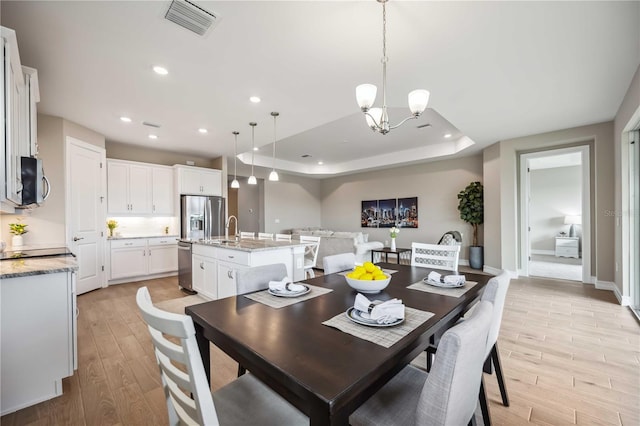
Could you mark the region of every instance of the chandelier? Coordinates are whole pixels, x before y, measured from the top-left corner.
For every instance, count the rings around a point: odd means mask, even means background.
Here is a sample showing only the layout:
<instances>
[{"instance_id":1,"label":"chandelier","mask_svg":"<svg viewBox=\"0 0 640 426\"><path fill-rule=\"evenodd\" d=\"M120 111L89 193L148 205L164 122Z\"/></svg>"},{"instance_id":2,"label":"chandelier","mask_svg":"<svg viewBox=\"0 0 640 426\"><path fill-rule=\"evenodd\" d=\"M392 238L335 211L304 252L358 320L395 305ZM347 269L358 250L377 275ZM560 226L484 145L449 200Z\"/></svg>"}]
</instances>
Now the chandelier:
<instances>
[{"instance_id":1,"label":"chandelier","mask_svg":"<svg viewBox=\"0 0 640 426\"><path fill-rule=\"evenodd\" d=\"M386 52L386 2L389 0L376 0L382 4L383 16L383 55L381 60L382 64L382 91L383 103L381 108L372 108L377 94L377 87L372 84L362 84L356 87L356 98L359 106L365 115L367 123L372 130L385 135L391 130L400 126L410 119L417 119L426 108L429 98L429 91L422 89L414 90L408 94L408 103L412 115L406 118L397 125L390 125L387 111L386 96L386 67L388 60Z\"/></svg>"}]
</instances>

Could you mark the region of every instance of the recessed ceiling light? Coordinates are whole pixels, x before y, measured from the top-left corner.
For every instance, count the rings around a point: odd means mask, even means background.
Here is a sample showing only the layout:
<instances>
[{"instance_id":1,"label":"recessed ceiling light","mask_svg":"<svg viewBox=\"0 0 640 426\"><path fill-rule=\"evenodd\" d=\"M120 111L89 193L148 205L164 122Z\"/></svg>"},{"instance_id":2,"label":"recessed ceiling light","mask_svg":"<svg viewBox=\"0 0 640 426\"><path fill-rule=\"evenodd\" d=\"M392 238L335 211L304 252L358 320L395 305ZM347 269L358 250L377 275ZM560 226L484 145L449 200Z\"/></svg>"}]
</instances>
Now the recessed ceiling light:
<instances>
[{"instance_id":1,"label":"recessed ceiling light","mask_svg":"<svg viewBox=\"0 0 640 426\"><path fill-rule=\"evenodd\" d=\"M159 138L158 137L158 136L154 134L149 134L148 136L149 138L154 140Z\"/></svg>"},{"instance_id":2,"label":"recessed ceiling light","mask_svg":"<svg viewBox=\"0 0 640 426\"><path fill-rule=\"evenodd\" d=\"M200 128L198 129L199 133L204 134L208 133L208 130L204 128Z\"/></svg>"},{"instance_id":3,"label":"recessed ceiling light","mask_svg":"<svg viewBox=\"0 0 640 426\"><path fill-rule=\"evenodd\" d=\"M317 165L318 164L319 165L323 165L323 162L322 161L318 161Z\"/></svg>"},{"instance_id":4,"label":"recessed ceiling light","mask_svg":"<svg viewBox=\"0 0 640 426\"><path fill-rule=\"evenodd\" d=\"M159 66L154 66L153 68L154 72L155 72L160 75L166 75L168 74L168 70L166 68Z\"/></svg>"},{"instance_id":5,"label":"recessed ceiling light","mask_svg":"<svg viewBox=\"0 0 640 426\"><path fill-rule=\"evenodd\" d=\"M444 138L450 138L452 135L453 134L447 133L444 135Z\"/></svg>"},{"instance_id":6,"label":"recessed ceiling light","mask_svg":"<svg viewBox=\"0 0 640 426\"><path fill-rule=\"evenodd\" d=\"M255 103L259 103L261 101L260 97L256 96L252 96L249 98L250 102Z\"/></svg>"},{"instance_id":7,"label":"recessed ceiling light","mask_svg":"<svg viewBox=\"0 0 640 426\"><path fill-rule=\"evenodd\" d=\"M120 120L124 122L129 123L132 121L131 118L125 116L121 116L120 119Z\"/></svg>"},{"instance_id":8,"label":"recessed ceiling light","mask_svg":"<svg viewBox=\"0 0 640 426\"><path fill-rule=\"evenodd\" d=\"M258 151L260 149L258 147L254 147L253 149L254 151Z\"/></svg>"}]
</instances>

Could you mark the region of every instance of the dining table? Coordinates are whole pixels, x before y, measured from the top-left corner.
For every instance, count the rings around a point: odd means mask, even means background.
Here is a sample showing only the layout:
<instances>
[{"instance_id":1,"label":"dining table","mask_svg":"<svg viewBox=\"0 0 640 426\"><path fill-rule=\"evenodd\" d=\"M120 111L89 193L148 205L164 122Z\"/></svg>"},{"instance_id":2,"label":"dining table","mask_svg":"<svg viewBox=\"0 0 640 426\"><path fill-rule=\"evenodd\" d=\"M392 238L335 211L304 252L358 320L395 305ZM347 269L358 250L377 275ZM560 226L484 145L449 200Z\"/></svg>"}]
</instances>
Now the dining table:
<instances>
[{"instance_id":1,"label":"dining table","mask_svg":"<svg viewBox=\"0 0 640 426\"><path fill-rule=\"evenodd\" d=\"M369 299L384 301L397 297L408 308L434 314L388 348L324 324L328 320L343 315L353 306L357 292L347 284L344 273L334 273L299 282L331 291L277 309L243 295L233 296L187 307L184 312L193 318L198 345L208 379L210 380L210 341L255 376L309 417L311 425L348 425L349 415L430 345L436 337L453 325L480 297L492 274L464 272L467 283L477 282L461 295L453 296L414 289L433 269L415 266L381 263L377 265L392 276L389 285L378 294L365 294ZM452 272L434 270L444 275Z\"/></svg>"}]
</instances>

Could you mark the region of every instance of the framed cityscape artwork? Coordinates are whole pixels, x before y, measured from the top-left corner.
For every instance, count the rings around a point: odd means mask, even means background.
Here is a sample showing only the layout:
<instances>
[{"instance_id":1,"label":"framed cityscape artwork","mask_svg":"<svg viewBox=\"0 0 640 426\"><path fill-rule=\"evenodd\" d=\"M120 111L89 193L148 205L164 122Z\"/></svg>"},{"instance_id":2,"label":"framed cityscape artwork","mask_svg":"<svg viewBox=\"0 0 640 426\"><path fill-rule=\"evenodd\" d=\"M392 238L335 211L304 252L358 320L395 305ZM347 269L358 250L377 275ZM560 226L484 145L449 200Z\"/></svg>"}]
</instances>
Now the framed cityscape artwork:
<instances>
[{"instance_id":1,"label":"framed cityscape artwork","mask_svg":"<svg viewBox=\"0 0 640 426\"><path fill-rule=\"evenodd\" d=\"M398 226L402 228L418 228L418 197L410 197L408 198L387 199L379 200L366 200L361 202L361 227L370 228L390 228L394 226Z\"/></svg>"}]
</instances>

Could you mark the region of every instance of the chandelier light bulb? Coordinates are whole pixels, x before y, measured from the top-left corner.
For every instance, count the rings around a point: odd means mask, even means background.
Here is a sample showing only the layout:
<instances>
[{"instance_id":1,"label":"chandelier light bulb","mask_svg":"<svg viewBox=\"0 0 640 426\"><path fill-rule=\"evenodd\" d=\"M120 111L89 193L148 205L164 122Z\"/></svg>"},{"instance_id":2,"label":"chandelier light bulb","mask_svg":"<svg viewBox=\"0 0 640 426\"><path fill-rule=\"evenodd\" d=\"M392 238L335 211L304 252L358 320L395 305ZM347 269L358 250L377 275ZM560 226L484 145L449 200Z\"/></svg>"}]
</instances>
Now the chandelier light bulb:
<instances>
[{"instance_id":1,"label":"chandelier light bulb","mask_svg":"<svg viewBox=\"0 0 640 426\"><path fill-rule=\"evenodd\" d=\"M356 96L357 102L360 108L364 111L369 110L374 104L377 92L377 87L372 84L362 84L356 87Z\"/></svg>"},{"instance_id":2,"label":"chandelier light bulb","mask_svg":"<svg viewBox=\"0 0 640 426\"><path fill-rule=\"evenodd\" d=\"M382 113L382 109L380 108L372 108L367 112L369 113L365 116L367 123L368 126L375 130L375 128L381 124Z\"/></svg>"},{"instance_id":3,"label":"chandelier light bulb","mask_svg":"<svg viewBox=\"0 0 640 426\"><path fill-rule=\"evenodd\" d=\"M410 110L413 115L419 115L423 113L426 108L428 103L430 94L429 91L423 89L419 89L413 91L408 94L408 102Z\"/></svg>"}]
</instances>

